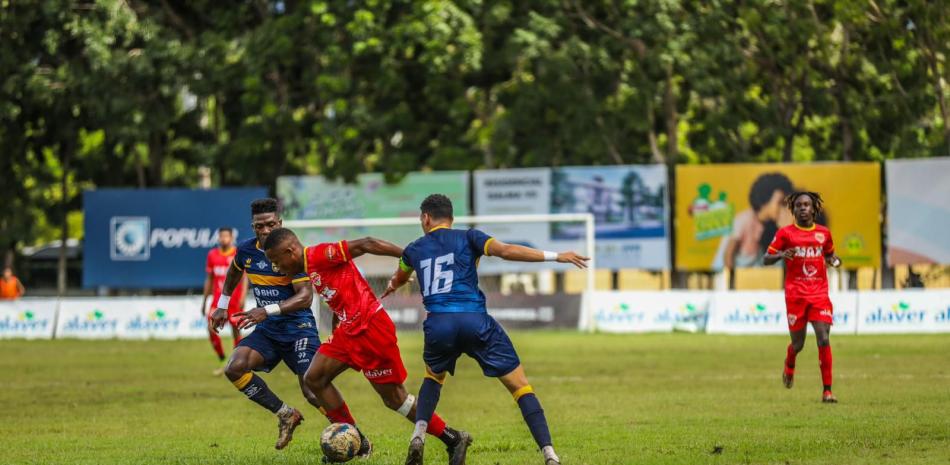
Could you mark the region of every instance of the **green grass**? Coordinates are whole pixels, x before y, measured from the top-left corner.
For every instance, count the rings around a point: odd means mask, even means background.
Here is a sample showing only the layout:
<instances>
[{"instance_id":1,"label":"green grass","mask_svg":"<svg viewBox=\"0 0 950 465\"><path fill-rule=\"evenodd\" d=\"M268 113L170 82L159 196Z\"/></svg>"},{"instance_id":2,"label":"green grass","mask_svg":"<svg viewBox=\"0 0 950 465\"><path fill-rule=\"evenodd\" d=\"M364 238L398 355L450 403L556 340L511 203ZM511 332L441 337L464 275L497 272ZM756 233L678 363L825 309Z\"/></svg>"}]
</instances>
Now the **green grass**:
<instances>
[{"instance_id":1,"label":"green grass","mask_svg":"<svg viewBox=\"0 0 950 465\"><path fill-rule=\"evenodd\" d=\"M816 351L811 338L800 358L795 389L788 391L780 385L780 369L787 342L785 337L739 337L696 335L619 336L550 332L512 334L549 419L556 445L565 464L846 464L950 464L950 335L913 336L833 337L837 405L821 405ZM302 409L307 419L286 451L275 451L276 421L272 415L243 398L225 379L210 376L215 363L206 340L160 342L0 341L0 464L317 464L320 456L317 439L326 422L300 396L295 379L284 366L264 378L284 400ZM467 463L486 465L542 464L515 404L497 381L483 378L472 360L462 360L458 376L447 381L438 411L453 425L470 431L476 438ZM359 373L347 372L337 381L364 431L376 442L372 464L402 464L412 425L384 407ZM410 372L409 390L417 391L421 372L421 337L403 333L401 343ZM431 439L426 464L447 463L440 442Z\"/></svg>"}]
</instances>

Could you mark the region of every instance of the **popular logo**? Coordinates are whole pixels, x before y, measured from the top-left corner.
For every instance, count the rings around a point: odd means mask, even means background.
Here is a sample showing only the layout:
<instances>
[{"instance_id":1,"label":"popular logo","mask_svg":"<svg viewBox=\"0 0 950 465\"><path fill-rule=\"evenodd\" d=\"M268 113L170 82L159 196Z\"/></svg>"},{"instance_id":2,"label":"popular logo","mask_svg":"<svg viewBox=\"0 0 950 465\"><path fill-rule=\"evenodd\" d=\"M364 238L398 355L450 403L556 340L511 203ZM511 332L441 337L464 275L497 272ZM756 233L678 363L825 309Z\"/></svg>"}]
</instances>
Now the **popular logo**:
<instances>
[{"instance_id":1,"label":"popular logo","mask_svg":"<svg viewBox=\"0 0 950 465\"><path fill-rule=\"evenodd\" d=\"M110 258L115 261L147 261L150 256L149 238L150 226L148 217L113 217L110 222Z\"/></svg>"}]
</instances>

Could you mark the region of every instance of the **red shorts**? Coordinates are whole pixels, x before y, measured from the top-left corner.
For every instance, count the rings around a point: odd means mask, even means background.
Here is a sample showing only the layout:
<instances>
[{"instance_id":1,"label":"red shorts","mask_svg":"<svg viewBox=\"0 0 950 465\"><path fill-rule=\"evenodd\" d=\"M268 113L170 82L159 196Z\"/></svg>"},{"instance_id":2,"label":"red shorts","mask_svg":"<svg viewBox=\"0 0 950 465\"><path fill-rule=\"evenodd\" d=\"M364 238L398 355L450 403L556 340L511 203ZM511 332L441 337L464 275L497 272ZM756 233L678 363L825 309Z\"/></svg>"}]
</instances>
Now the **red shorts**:
<instances>
[{"instance_id":1,"label":"red shorts","mask_svg":"<svg viewBox=\"0 0 950 465\"><path fill-rule=\"evenodd\" d=\"M366 328L356 335L350 335L338 327L329 341L320 345L318 353L342 362L356 370L361 371L368 380L375 384L401 384L407 379L407 373L397 343L395 326L385 310L381 309L371 316Z\"/></svg>"},{"instance_id":2,"label":"red shorts","mask_svg":"<svg viewBox=\"0 0 950 465\"><path fill-rule=\"evenodd\" d=\"M786 305L789 330L795 332L800 331L806 328L808 322L815 321L833 324L833 307L832 303L827 295L821 295L817 296L802 296L786 297Z\"/></svg>"}]
</instances>

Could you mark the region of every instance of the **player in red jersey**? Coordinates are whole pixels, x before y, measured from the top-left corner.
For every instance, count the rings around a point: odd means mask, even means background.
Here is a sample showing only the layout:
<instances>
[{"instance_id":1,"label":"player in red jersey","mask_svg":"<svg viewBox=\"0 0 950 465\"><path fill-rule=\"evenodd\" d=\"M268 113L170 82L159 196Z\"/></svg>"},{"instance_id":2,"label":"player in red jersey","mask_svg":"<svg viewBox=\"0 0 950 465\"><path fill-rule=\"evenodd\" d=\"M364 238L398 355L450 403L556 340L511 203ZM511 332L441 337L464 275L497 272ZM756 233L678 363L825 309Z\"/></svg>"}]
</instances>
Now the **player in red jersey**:
<instances>
[{"instance_id":1,"label":"player in red jersey","mask_svg":"<svg viewBox=\"0 0 950 465\"><path fill-rule=\"evenodd\" d=\"M305 248L290 229L275 229L268 237L264 245L267 256L285 274L306 273L309 277L316 292L327 304L334 314L334 330L331 338L321 345L305 376L306 383L319 398L330 422L356 424L340 393L332 384L332 380L349 368L360 370L380 396L387 407L414 423L416 406L415 398L403 387L407 374L398 348L395 326L352 259L367 253L398 258L403 254L402 248L386 241L371 238L320 244ZM464 465L467 448L473 441L468 433L449 428L439 416L434 414L427 430L446 444L451 465ZM359 455L366 457L370 451L362 449ZM363 437L363 445L368 446L369 442Z\"/></svg>"},{"instance_id":2,"label":"player in red jersey","mask_svg":"<svg viewBox=\"0 0 950 465\"><path fill-rule=\"evenodd\" d=\"M796 192L787 197L786 203L794 215L794 223L777 231L763 262L770 265L785 259L785 293L788 322L792 343L788 346L783 375L783 382L787 388L792 388L796 356L803 349L807 331L807 323L811 322L816 335L823 388L822 402L833 403L838 401L832 392L832 353L830 345L830 329L833 322L833 307L829 295L826 264L836 267L841 266L841 260L835 253L830 230L814 221L822 209L822 200L819 194L812 192Z\"/></svg>"},{"instance_id":3,"label":"player in red jersey","mask_svg":"<svg viewBox=\"0 0 950 465\"><path fill-rule=\"evenodd\" d=\"M233 230L227 226L218 229L218 246L208 252L206 263L206 270L207 276L204 286L201 312L203 316L209 316L207 312L207 302L209 295L213 295L212 303L217 301L222 292L224 282L236 252L233 239ZM228 320L231 326L235 347L240 341L240 331L237 320L231 317L243 310L245 288L243 281L235 291L228 308ZM209 324L209 339L222 365L213 372L216 376L224 373L223 365L226 360L220 337L215 331L211 330Z\"/></svg>"}]
</instances>

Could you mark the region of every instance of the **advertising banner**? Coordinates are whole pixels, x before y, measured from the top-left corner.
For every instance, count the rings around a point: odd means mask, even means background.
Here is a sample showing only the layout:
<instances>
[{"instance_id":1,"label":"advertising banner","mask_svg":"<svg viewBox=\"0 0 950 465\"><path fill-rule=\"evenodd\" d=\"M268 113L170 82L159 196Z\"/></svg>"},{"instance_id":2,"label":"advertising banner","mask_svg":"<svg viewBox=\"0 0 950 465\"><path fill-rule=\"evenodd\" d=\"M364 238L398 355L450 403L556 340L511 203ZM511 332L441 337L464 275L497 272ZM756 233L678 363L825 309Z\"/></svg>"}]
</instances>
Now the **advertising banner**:
<instances>
[{"instance_id":1,"label":"advertising banner","mask_svg":"<svg viewBox=\"0 0 950 465\"><path fill-rule=\"evenodd\" d=\"M745 292L715 292L712 297L707 328L707 333L742 334L788 334L788 327L784 293L775 291ZM834 293L830 295L834 309L833 321L834 319L833 334L854 334L857 329L858 312L857 303L857 293ZM809 324L809 332L813 331Z\"/></svg>"},{"instance_id":2,"label":"advertising banner","mask_svg":"<svg viewBox=\"0 0 950 465\"><path fill-rule=\"evenodd\" d=\"M890 266L927 263L950 264L950 179L950 157L904 160L887 160L885 166L887 193L887 261Z\"/></svg>"},{"instance_id":3,"label":"advertising banner","mask_svg":"<svg viewBox=\"0 0 950 465\"><path fill-rule=\"evenodd\" d=\"M52 339L55 327L58 303L57 299L40 299L27 298L9 302L0 302L0 339Z\"/></svg>"},{"instance_id":4,"label":"advertising banner","mask_svg":"<svg viewBox=\"0 0 950 465\"><path fill-rule=\"evenodd\" d=\"M250 203L255 199L268 196L265 188L243 188L236 189L193 190L183 189L101 189L84 192L83 287L93 287L185 289L202 287L206 275L205 264L208 251L217 245L217 232L220 227L235 227L236 242L254 236L250 226Z\"/></svg>"},{"instance_id":5,"label":"advertising banner","mask_svg":"<svg viewBox=\"0 0 950 465\"><path fill-rule=\"evenodd\" d=\"M857 329L859 334L908 333L936 333L950 332L950 290L902 290L900 291L872 291L860 292L858 299L860 316Z\"/></svg>"},{"instance_id":6,"label":"advertising banner","mask_svg":"<svg viewBox=\"0 0 950 465\"><path fill-rule=\"evenodd\" d=\"M629 268L664 269L669 267L669 237L667 229L667 173L665 165L625 165L627 166L567 167L548 169L475 171L475 212L479 215L566 213L591 213L595 218L596 254L598 268ZM506 225L485 225L482 229L504 241L555 250L583 250L585 235L584 224L559 222L541 223L514 223ZM486 267L502 267L504 265L485 262ZM520 264L517 269L529 269ZM507 263L508 268L516 267Z\"/></svg>"},{"instance_id":7,"label":"advertising banner","mask_svg":"<svg viewBox=\"0 0 950 465\"><path fill-rule=\"evenodd\" d=\"M487 294L488 311L505 329L577 329L579 320L581 304L581 296L577 294L533 295L513 295ZM399 294L387 297L383 305L399 330L417 330L421 328L426 315L421 296L414 294L410 295Z\"/></svg>"},{"instance_id":8,"label":"advertising banner","mask_svg":"<svg viewBox=\"0 0 950 465\"><path fill-rule=\"evenodd\" d=\"M676 328L691 325L700 330L705 324L711 293L707 292L678 291L666 291L664 292L592 292L592 302L596 330L605 332L614 333L670 332Z\"/></svg>"},{"instance_id":9,"label":"advertising banner","mask_svg":"<svg viewBox=\"0 0 950 465\"><path fill-rule=\"evenodd\" d=\"M805 190L818 192L824 200L824 210L817 220L830 228L837 252L846 268L879 267L881 244L879 220L880 214L880 166L876 163L814 163L810 164L746 164L680 165L676 167L677 182L675 215L677 268L683 270L719 270L724 268L762 266L762 257L778 229L793 223L792 213L782 204L784 197L794 191Z\"/></svg>"},{"instance_id":10,"label":"advertising banner","mask_svg":"<svg viewBox=\"0 0 950 465\"><path fill-rule=\"evenodd\" d=\"M98 299L94 298L61 299L57 322L56 333L56 338L103 339L116 338L120 332L120 326L127 320L125 316L129 305L139 299L127 298Z\"/></svg>"}]
</instances>

